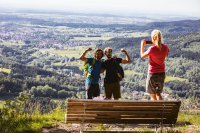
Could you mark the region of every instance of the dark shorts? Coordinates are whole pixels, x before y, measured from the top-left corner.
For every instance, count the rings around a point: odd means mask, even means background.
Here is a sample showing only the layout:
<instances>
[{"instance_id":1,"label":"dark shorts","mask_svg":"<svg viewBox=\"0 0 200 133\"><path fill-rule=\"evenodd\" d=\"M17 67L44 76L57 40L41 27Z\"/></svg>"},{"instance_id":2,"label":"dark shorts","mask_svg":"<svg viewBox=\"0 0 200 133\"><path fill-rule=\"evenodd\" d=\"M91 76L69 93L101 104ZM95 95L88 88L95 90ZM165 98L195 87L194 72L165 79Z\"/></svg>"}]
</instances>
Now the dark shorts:
<instances>
[{"instance_id":1,"label":"dark shorts","mask_svg":"<svg viewBox=\"0 0 200 133\"><path fill-rule=\"evenodd\" d=\"M112 94L115 100L116 99L121 98L120 85L120 83L118 82L114 82L116 83L104 83L105 91L106 98L111 99L112 98Z\"/></svg>"},{"instance_id":2,"label":"dark shorts","mask_svg":"<svg viewBox=\"0 0 200 133\"><path fill-rule=\"evenodd\" d=\"M165 75L165 73L157 73L153 74L149 74L147 75L146 86L146 92L151 94L162 93L164 85Z\"/></svg>"},{"instance_id":3,"label":"dark shorts","mask_svg":"<svg viewBox=\"0 0 200 133\"><path fill-rule=\"evenodd\" d=\"M89 84L91 85L86 85L86 98L89 99L94 99L92 98L96 97L100 96L100 91L99 84Z\"/></svg>"}]
</instances>

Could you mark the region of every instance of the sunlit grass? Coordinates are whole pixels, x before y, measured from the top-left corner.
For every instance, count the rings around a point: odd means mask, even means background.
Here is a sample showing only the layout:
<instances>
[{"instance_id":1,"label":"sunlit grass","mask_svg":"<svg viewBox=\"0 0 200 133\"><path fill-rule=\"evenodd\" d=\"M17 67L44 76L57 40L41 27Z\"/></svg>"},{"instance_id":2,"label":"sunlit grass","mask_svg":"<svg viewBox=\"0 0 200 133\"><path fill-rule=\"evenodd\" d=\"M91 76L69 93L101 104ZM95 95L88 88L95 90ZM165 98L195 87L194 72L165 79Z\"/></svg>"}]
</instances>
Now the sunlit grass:
<instances>
[{"instance_id":1,"label":"sunlit grass","mask_svg":"<svg viewBox=\"0 0 200 133\"><path fill-rule=\"evenodd\" d=\"M27 114L27 109L29 109L22 106L22 108L18 107L19 106L24 105L20 103L23 101L19 102L10 102L10 100L5 101L1 100L0 101L0 106L1 104L0 113L0 132L3 133L29 133L33 132L37 133L41 132L43 127L48 128L46 127L51 127L56 125L59 123L64 123L65 115L65 109L61 109L61 105L58 105L58 107L54 109L53 109L47 113L42 114L40 109L39 108L35 108L33 112L30 110ZM57 99L58 104L61 101ZM5 106L2 105L5 104Z\"/></svg>"},{"instance_id":2,"label":"sunlit grass","mask_svg":"<svg viewBox=\"0 0 200 133\"><path fill-rule=\"evenodd\" d=\"M178 117L177 124L176 122L175 127L176 131L178 130L180 132L196 132L194 133L200 132L200 110L191 110L189 111L180 111Z\"/></svg>"},{"instance_id":3,"label":"sunlit grass","mask_svg":"<svg viewBox=\"0 0 200 133\"><path fill-rule=\"evenodd\" d=\"M131 33L130 36L133 37L144 37L149 36L149 33L145 32L133 32L135 33Z\"/></svg>"},{"instance_id":4,"label":"sunlit grass","mask_svg":"<svg viewBox=\"0 0 200 133\"><path fill-rule=\"evenodd\" d=\"M109 39L113 38L114 35L111 35L114 33L105 33L100 37L86 37L88 36L84 37L74 37L73 40L89 41L93 41L104 40L111 40ZM126 35L128 36L126 37L144 37L150 35L146 32L142 33L144 32L134 32Z\"/></svg>"},{"instance_id":5,"label":"sunlit grass","mask_svg":"<svg viewBox=\"0 0 200 133\"><path fill-rule=\"evenodd\" d=\"M64 64L60 62L56 62L58 63L55 63L52 65L57 66L63 66Z\"/></svg>"},{"instance_id":6,"label":"sunlit grass","mask_svg":"<svg viewBox=\"0 0 200 133\"><path fill-rule=\"evenodd\" d=\"M190 123L192 125L199 125L200 127L200 110L192 110L190 111L180 111L178 117L178 121L176 122L182 122L188 124L186 123Z\"/></svg>"},{"instance_id":7,"label":"sunlit grass","mask_svg":"<svg viewBox=\"0 0 200 133\"><path fill-rule=\"evenodd\" d=\"M64 113L65 113L62 109L58 108L52 111L52 112L47 114L43 114L43 115L37 112L36 112L32 115L21 115L15 118L17 124L16 124L17 126L15 130L18 132L39 132L41 131L43 127L50 127L55 124L60 122L64 122Z\"/></svg>"},{"instance_id":8,"label":"sunlit grass","mask_svg":"<svg viewBox=\"0 0 200 133\"><path fill-rule=\"evenodd\" d=\"M84 67L84 62L80 60L81 61L76 61L70 62L71 67L72 66L76 66L80 68L81 69L85 68Z\"/></svg>"},{"instance_id":9,"label":"sunlit grass","mask_svg":"<svg viewBox=\"0 0 200 133\"><path fill-rule=\"evenodd\" d=\"M80 68L82 70L84 67L84 62L80 61L72 61L66 64L68 65L65 64L67 63L63 63L59 62L52 64L55 66L63 66L61 67L65 68L65 66L76 66Z\"/></svg>"},{"instance_id":10,"label":"sunlit grass","mask_svg":"<svg viewBox=\"0 0 200 133\"><path fill-rule=\"evenodd\" d=\"M93 48L94 50L94 46L77 46L75 47L66 47L63 49L41 49L40 51L44 53L45 52L50 53L48 54L53 54L65 57L72 58L72 57L79 58L82 53L89 47ZM89 54L92 52L88 52Z\"/></svg>"},{"instance_id":11,"label":"sunlit grass","mask_svg":"<svg viewBox=\"0 0 200 133\"><path fill-rule=\"evenodd\" d=\"M139 73L132 70L124 70L125 75L142 75L142 73Z\"/></svg>"},{"instance_id":12,"label":"sunlit grass","mask_svg":"<svg viewBox=\"0 0 200 133\"><path fill-rule=\"evenodd\" d=\"M88 41L93 41L104 40L108 40L112 38L110 37L74 37L73 40L77 40Z\"/></svg>"},{"instance_id":13,"label":"sunlit grass","mask_svg":"<svg viewBox=\"0 0 200 133\"><path fill-rule=\"evenodd\" d=\"M199 52L200 46L200 42L194 42L190 44L189 47L185 48L182 48L183 51L185 51L198 52L199 54L200 50Z\"/></svg>"},{"instance_id":14,"label":"sunlit grass","mask_svg":"<svg viewBox=\"0 0 200 133\"><path fill-rule=\"evenodd\" d=\"M40 50L39 48L33 48L37 51L33 53L32 52L31 56L38 57L39 57L41 53L40 53L39 49Z\"/></svg>"},{"instance_id":15,"label":"sunlit grass","mask_svg":"<svg viewBox=\"0 0 200 133\"><path fill-rule=\"evenodd\" d=\"M4 107L3 106L5 103L5 101L1 101L0 99L0 109Z\"/></svg>"},{"instance_id":16,"label":"sunlit grass","mask_svg":"<svg viewBox=\"0 0 200 133\"><path fill-rule=\"evenodd\" d=\"M9 74L11 73L11 69L1 68L0 67L0 72L3 72Z\"/></svg>"},{"instance_id":17,"label":"sunlit grass","mask_svg":"<svg viewBox=\"0 0 200 133\"><path fill-rule=\"evenodd\" d=\"M187 79L177 77L167 76L166 75L165 82L175 81L173 80L183 81L187 81Z\"/></svg>"},{"instance_id":18,"label":"sunlit grass","mask_svg":"<svg viewBox=\"0 0 200 133\"><path fill-rule=\"evenodd\" d=\"M0 45L5 45L9 46L16 45L23 45L25 44L21 41L15 42L17 41L0 41Z\"/></svg>"}]
</instances>

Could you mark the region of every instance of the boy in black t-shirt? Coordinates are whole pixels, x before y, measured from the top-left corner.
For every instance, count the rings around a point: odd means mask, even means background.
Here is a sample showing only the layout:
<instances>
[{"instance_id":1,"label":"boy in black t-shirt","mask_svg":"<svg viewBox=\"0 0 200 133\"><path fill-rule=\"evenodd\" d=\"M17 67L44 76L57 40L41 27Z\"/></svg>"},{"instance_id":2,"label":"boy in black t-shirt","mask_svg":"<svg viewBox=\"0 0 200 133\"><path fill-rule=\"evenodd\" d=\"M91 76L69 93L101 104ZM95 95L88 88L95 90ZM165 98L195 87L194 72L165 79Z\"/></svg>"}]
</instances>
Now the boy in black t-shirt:
<instances>
[{"instance_id":1,"label":"boy in black t-shirt","mask_svg":"<svg viewBox=\"0 0 200 133\"><path fill-rule=\"evenodd\" d=\"M109 47L108 47L104 49L104 54L106 55L107 59L102 64L102 69L106 71L105 80L104 78L104 83L106 99L111 99L113 94L114 99L117 100L120 98L121 98L120 87L119 79L117 73L117 67L120 63L125 64L132 62L126 50L122 49L121 50L126 56L126 58L125 59L119 58L113 58L112 53L112 49Z\"/></svg>"}]
</instances>

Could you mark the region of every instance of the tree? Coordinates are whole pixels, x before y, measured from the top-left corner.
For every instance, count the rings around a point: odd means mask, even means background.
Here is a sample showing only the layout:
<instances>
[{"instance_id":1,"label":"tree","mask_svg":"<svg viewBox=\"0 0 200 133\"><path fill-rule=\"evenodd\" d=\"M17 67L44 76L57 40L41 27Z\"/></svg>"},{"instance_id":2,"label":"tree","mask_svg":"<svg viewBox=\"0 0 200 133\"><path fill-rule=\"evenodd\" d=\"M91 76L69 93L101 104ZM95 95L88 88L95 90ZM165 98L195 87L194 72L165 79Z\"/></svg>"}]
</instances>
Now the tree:
<instances>
[{"instance_id":1,"label":"tree","mask_svg":"<svg viewBox=\"0 0 200 133\"><path fill-rule=\"evenodd\" d=\"M68 97L68 92L63 89L63 90L58 91L58 97L62 99Z\"/></svg>"}]
</instances>

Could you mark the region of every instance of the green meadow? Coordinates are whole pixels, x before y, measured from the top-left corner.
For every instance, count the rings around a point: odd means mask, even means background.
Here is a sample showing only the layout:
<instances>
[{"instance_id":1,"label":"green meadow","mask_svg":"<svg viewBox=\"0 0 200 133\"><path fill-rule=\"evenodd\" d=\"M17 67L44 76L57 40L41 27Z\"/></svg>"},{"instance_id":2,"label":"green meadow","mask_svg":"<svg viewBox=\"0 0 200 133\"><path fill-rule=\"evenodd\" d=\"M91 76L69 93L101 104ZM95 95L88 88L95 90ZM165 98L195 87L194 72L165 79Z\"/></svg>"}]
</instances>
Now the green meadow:
<instances>
[{"instance_id":1,"label":"green meadow","mask_svg":"<svg viewBox=\"0 0 200 133\"><path fill-rule=\"evenodd\" d=\"M187 79L182 78L178 77L166 76L165 81L166 82L175 81L173 80L183 81L187 81Z\"/></svg>"},{"instance_id":2,"label":"green meadow","mask_svg":"<svg viewBox=\"0 0 200 133\"><path fill-rule=\"evenodd\" d=\"M71 57L78 58L79 58L82 53L89 47L93 48L94 50L95 48L95 46L77 46L75 47L66 47L63 49L52 49L54 48L48 49L41 49L40 51L44 53L46 52L47 53L56 55L64 57L73 58Z\"/></svg>"},{"instance_id":3,"label":"green meadow","mask_svg":"<svg viewBox=\"0 0 200 133\"><path fill-rule=\"evenodd\" d=\"M0 67L0 72L3 72L9 74L11 73L11 69L1 68Z\"/></svg>"},{"instance_id":4,"label":"green meadow","mask_svg":"<svg viewBox=\"0 0 200 133\"><path fill-rule=\"evenodd\" d=\"M15 42L17 41L0 41L0 45L12 46L13 45L24 45L24 42L20 41Z\"/></svg>"},{"instance_id":5,"label":"green meadow","mask_svg":"<svg viewBox=\"0 0 200 133\"><path fill-rule=\"evenodd\" d=\"M4 107L3 106L5 103L5 101L1 101L0 99L0 109Z\"/></svg>"},{"instance_id":6,"label":"green meadow","mask_svg":"<svg viewBox=\"0 0 200 133\"><path fill-rule=\"evenodd\" d=\"M132 75L142 75L142 73L136 72L132 70L124 70L125 75L129 76Z\"/></svg>"}]
</instances>

